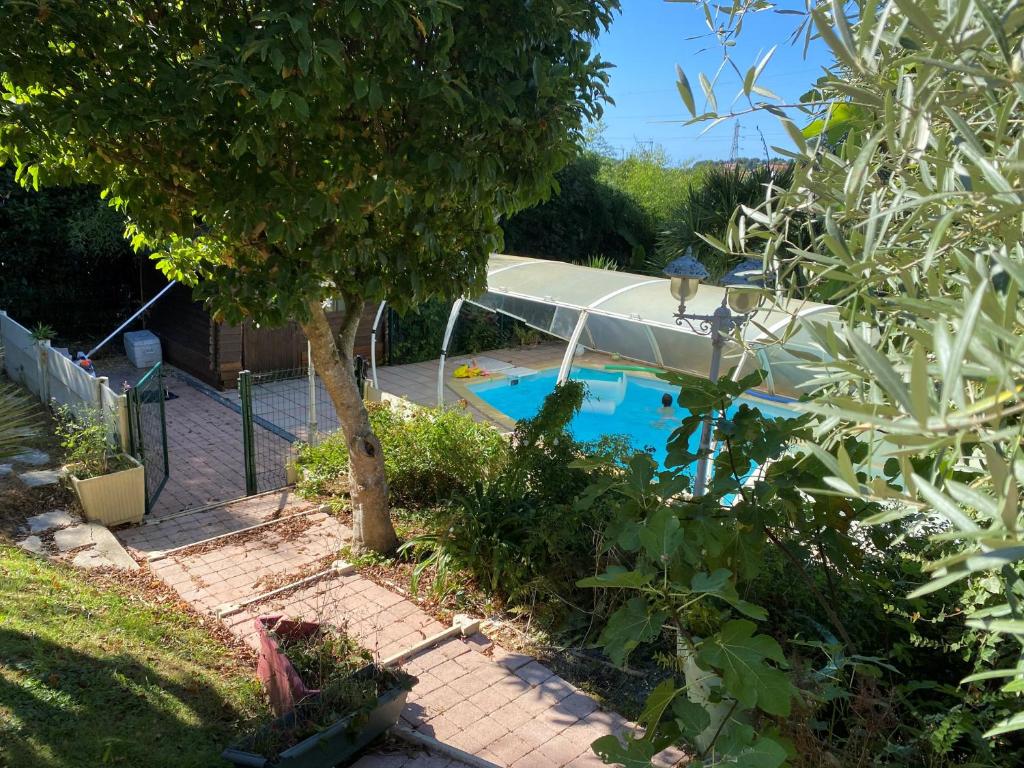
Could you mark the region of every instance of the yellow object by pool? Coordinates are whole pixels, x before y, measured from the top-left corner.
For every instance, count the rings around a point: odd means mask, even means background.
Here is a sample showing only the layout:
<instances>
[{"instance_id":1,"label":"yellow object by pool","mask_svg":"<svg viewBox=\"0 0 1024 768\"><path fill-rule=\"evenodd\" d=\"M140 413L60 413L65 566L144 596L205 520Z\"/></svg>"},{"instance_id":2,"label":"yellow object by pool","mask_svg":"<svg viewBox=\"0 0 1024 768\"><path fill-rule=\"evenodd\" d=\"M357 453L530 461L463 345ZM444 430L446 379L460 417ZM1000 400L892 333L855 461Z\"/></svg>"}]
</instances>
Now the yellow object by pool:
<instances>
[{"instance_id":1,"label":"yellow object by pool","mask_svg":"<svg viewBox=\"0 0 1024 768\"><path fill-rule=\"evenodd\" d=\"M472 378L484 375L484 373L480 368L466 364L463 364L454 370L453 375L456 378Z\"/></svg>"}]
</instances>

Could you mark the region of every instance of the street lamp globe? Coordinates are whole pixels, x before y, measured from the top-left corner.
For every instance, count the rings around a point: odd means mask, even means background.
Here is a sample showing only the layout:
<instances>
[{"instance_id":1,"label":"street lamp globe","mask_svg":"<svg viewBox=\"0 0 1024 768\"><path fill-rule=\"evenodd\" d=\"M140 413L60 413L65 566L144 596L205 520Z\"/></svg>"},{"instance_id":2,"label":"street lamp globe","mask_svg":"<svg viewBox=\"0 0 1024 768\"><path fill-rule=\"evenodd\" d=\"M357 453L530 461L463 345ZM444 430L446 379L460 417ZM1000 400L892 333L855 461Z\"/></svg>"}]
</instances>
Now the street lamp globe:
<instances>
[{"instance_id":1,"label":"street lamp globe","mask_svg":"<svg viewBox=\"0 0 1024 768\"><path fill-rule=\"evenodd\" d=\"M692 256L692 252L688 248L685 254L668 263L662 273L670 279L670 289L673 297L682 303L692 300L696 296L701 281L707 278L709 274L706 268Z\"/></svg>"},{"instance_id":2,"label":"street lamp globe","mask_svg":"<svg viewBox=\"0 0 1024 768\"><path fill-rule=\"evenodd\" d=\"M761 263L754 260L746 260L735 267L723 277L721 282L726 291L729 308L734 312L741 315L747 315L754 311L760 303L764 292L763 277L763 271Z\"/></svg>"}]
</instances>

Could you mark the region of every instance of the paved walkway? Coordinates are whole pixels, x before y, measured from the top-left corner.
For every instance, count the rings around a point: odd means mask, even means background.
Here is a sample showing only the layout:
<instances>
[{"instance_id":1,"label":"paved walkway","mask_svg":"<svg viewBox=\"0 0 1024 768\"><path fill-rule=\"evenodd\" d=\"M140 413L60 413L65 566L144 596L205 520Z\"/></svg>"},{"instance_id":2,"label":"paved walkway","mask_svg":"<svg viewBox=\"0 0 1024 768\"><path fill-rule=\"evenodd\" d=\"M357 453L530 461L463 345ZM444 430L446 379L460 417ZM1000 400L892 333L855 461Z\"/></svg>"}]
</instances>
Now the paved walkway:
<instances>
[{"instance_id":1,"label":"paved walkway","mask_svg":"<svg viewBox=\"0 0 1024 768\"><path fill-rule=\"evenodd\" d=\"M590 749L591 742L604 734L625 732L629 724L531 658L509 652L490 643L483 634L451 639L409 658L404 667L419 677L402 718L406 726L498 765L519 768L583 768L603 765ZM126 545L146 555L171 546L194 545L159 557L151 563L152 571L198 608L210 614L326 568L351 532L337 520L318 509L295 518L296 510L264 499L261 505L247 499L241 512L201 512L119 533ZM411 601L357 574L333 573L232 613L223 622L235 635L254 645L254 617L274 613L327 623L343 628L381 659L400 653L446 628ZM223 531L235 521L273 520L276 515L285 520L208 544L195 545L214 531ZM378 754L360 768L437 765L437 755L388 763ZM679 752L666 751L657 763L671 766L683 757Z\"/></svg>"},{"instance_id":2,"label":"paved walkway","mask_svg":"<svg viewBox=\"0 0 1024 768\"><path fill-rule=\"evenodd\" d=\"M164 387L173 397L164 402L170 471L167 482L150 514L153 518L171 515L184 510L240 498L246 494L241 419L240 412L207 393L208 388L184 372L164 365ZM119 391L125 383L132 385L147 371L133 367L126 358L112 358L101 362L100 373L109 377L111 386ZM284 459L291 444L277 435L256 425L261 453L257 458L275 462L273 468L283 472ZM257 466L257 473L271 468Z\"/></svg>"}]
</instances>

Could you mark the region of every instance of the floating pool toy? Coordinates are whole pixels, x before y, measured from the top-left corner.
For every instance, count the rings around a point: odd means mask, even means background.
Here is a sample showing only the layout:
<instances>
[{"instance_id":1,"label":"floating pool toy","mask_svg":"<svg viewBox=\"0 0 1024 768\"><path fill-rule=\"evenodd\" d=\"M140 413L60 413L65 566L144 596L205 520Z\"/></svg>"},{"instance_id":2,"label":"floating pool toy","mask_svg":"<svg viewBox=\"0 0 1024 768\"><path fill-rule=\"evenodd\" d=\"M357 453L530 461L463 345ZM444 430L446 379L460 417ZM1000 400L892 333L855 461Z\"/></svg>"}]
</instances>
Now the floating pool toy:
<instances>
[{"instance_id":1,"label":"floating pool toy","mask_svg":"<svg viewBox=\"0 0 1024 768\"><path fill-rule=\"evenodd\" d=\"M471 364L463 364L454 370L453 375L456 378L473 378L487 375L484 371L477 366L473 365L471 360Z\"/></svg>"}]
</instances>

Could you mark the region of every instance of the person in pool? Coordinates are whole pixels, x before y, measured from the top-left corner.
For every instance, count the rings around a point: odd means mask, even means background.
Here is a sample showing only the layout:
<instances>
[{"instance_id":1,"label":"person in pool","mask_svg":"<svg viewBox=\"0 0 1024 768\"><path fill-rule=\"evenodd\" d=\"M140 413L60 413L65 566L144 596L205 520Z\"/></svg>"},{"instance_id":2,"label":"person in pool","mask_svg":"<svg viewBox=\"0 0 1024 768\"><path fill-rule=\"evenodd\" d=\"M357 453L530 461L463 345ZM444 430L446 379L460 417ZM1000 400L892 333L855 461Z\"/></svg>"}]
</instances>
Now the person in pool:
<instances>
[{"instance_id":1,"label":"person in pool","mask_svg":"<svg viewBox=\"0 0 1024 768\"><path fill-rule=\"evenodd\" d=\"M659 418L652 424L656 428L660 428L665 426L675 419L675 411L673 407L673 399L672 395L668 393L664 393L661 398L661 407L657 409Z\"/></svg>"}]
</instances>

